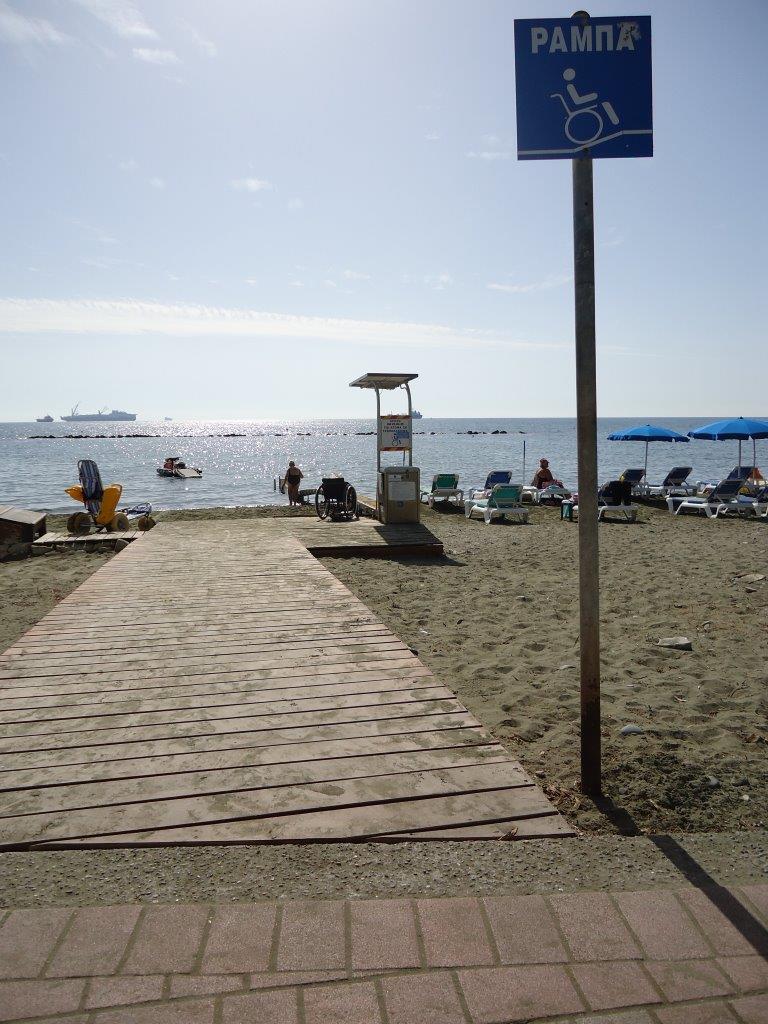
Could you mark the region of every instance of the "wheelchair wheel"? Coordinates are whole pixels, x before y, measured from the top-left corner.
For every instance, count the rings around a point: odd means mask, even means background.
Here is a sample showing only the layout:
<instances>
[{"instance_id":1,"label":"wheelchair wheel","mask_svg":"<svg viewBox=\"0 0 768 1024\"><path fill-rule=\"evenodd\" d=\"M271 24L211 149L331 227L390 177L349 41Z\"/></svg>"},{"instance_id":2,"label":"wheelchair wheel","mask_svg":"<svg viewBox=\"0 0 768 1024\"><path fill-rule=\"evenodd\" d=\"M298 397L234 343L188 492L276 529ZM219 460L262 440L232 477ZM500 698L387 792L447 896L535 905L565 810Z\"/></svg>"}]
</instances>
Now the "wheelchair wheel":
<instances>
[{"instance_id":1,"label":"wheelchair wheel","mask_svg":"<svg viewBox=\"0 0 768 1024\"><path fill-rule=\"evenodd\" d=\"M91 526L91 516L85 512L77 512L71 518L71 526L69 527L72 534L79 536L85 536L90 532Z\"/></svg>"},{"instance_id":2,"label":"wheelchair wheel","mask_svg":"<svg viewBox=\"0 0 768 1024\"><path fill-rule=\"evenodd\" d=\"M148 531L156 525L156 522L149 514L140 516L137 522L137 529L142 532Z\"/></svg>"},{"instance_id":3,"label":"wheelchair wheel","mask_svg":"<svg viewBox=\"0 0 768 1024\"><path fill-rule=\"evenodd\" d=\"M344 510L347 517L355 518L359 518L357 506L357 497L355 488L350 484L346 487L345 498L345 508Z\"/></svg>"},{"instance_id":4,"label":"wheelchair wheel","mask_svg":"<svg viewBox=\"0 0 768 1024\"><path fill-rule=\"evenodd\" d=\"M110 532L123 532L128 530L130 525L128 517L126 514L121 512L122 513L116 513L106 528Z\"/></svg>"},{"instance_id":5,"label":"wheelchair wheel","mask_svg":"<svg viewBox=\"0 0 768 1024\"><path fill-rule=\"evenodd\" d=\"M329 503L325 496L322 486L316 490L315 499L316 512L319 518L323 520L327 518L329 511Z\"/></svg>"}]
</instances>

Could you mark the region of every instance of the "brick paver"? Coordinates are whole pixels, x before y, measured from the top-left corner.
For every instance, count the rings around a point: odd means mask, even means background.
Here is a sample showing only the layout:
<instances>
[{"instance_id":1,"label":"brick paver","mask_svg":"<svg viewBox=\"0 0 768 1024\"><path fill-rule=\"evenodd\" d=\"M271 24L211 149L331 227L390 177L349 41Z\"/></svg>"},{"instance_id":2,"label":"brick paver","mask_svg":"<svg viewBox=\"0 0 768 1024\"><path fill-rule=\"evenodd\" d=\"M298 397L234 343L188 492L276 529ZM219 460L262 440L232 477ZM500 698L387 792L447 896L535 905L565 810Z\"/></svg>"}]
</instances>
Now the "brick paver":
<instances>
[{"instance_id":1,"label":"brick paver","mask_svg":"<svg viewBox=\"0 0 768 1024\"><path fill-rule=\"evenodd\" d=\"M484 903L502 963L507 964L566 962L569 958L569 954L563 943L554 917L543 897L534 895L530 896L485 898Z\"/></svg>"},{"instance_id":2,"label":"brick paver","mask_svg":"<svg viewBox=\"0 0 768 1024\"><path fill-rule=\"evenodd\" d=\"M72 914L71 910L54 908L43 910L16 910L10 914L0 929L0 978L32 978L39 975Z\"/></svg>"},{"instance_id":3,"label":"brick paver","mask_svg":"<svg viewBox=\"0 0 768 1024\"><path fill-rule=\"evenodd\" d=\"M449 974L442 972L436 972L431 974L399 976L383 979L382 986L389 1024L465 1024L466 1020L459 997Z\"/></svg>"},{"instance_id":4,"label":"brick paver","mask_svg":"<svg viewBox=\"0 0 768 1024\"><path fill-rule=\"evenodd\" d=\"M419 967L421 962L418 945L415 919L410 902L406 900L386 900L351 902L350 907L351 931L351 968L358 970Z\"/></svg>"},{"instance_id":5,"label":"brick paver","mask_svg":"<svg viewBox=\"0 0 768 1024\"><path fill-rule=\"evenodd\" d=\"M642 954L627 927L606 893L578 893L553 896L551 901L563 931L577 961L641 958Z\"/></svg>"},{"instance_id":6,"label":"brick paver","mask_svg":"<svg viewBox=\"0 0 768 1024\"><path fill-rule=\"evenodd\" d=\"M305 1024L380 1024L381 1018L376 992L373 983L359 983L357 984L344 984L332 987L311 988L306 991L304 999Z\"/></svg>"},{"instance_id":7,"label":"brick paver","mask_svg":"<svg viewBox=\"0 0 768 1024\"><path fill-rule=\"evenodd\" d=\"M35 1020L34 1024L356 1024L493 1024L558 1018L559 1024L768 1024L768 959L755 951L764 948L766 929L756 918L756 902L741 909L727 891L686 889L675 892L591 893L475 898L293 901L219 906L188 905L11 911L0 929L0 963L6 979L0 981L0 1022Z\"/></svg>"},{"instance_id":8,"label":"brick paver","mask_svg":"<svg viewBox=\"0 0 768 1024\"><path fill-rule=\"evenodd\" d=\"M148 974L161 973L191 972L202 943L203 935L209 914L208 907L190 906L149 906L138 926L133 944L124 967L126 973Z\"/></svg>"},{"instance_id":9,"label":"brick paver","mask_svg":"<svg viewBox=\"0 0 768 1024\"><path fill-rule=\"evenodd\" d=\"M284 905L277 961L278 970L324 970L344 967L346 962L343 905L342 901L296 901Z\"/></svg>"},{"instance_id":10,"label":"brick paver","mask_svg":"<svg viewBox=\"0 0 768 1024\"><path fill-rule=\"evenodd\" d=\"M639 964L634 962L585 963L573 967L573 975L592 1009L609 1009L637 1004L651 1004L663 1001Z\"/></svg>"},{"instance_id":11,"label":"brick paver","mask_svg":"<svg viewBox=\"0 0 768 1024\"><path fill-rule=\"evenodd\" d=\"M217 908L213 917L206 947L203 956L201 970L210 974L266 971L269 965L277 912L276 906L271 904L236 905Z\"/></svg>"},{"instance_id":12,"label":"brick paver","mask_svg":"<svg viewBox=\"0 0 768 1024\"><path fill-rule=\"evenodd\" d=\"M91 975L107 975L115 972L123 956L139 916L139 907L124 906L89 908L77 911L64 939L45 974L52 977L69 977Z\"/></svg>"},{"instance_id":13,"label":"brick paver","mask_svg":"<svg viewBox=\"0 0 768 1024\"><path fill-rule=\"evenodd\" d=\"M78 1009L85 986L85 981L48 979L40 980L5 981L0 983L0 1021L11 1021L21 1018L73 1012Z\"/></svg>"},{"instance_id":14,"label":"brick paver","mask_svg":"<svg viewBox=\"0 0 768 1024\"><path fill-rule=\"evenodd\" d=\"M694 1005L663 1007L656 1009L657 1016L661 1024L735 1024L736 1019L725 1002L719 1002Z\"/></svg>"},{"instance_id":15,"label":"brick paver","mask_svg":"<svg viewBox=\"0 0 768 1024\"><path fill-rule=\"evenodd\" d=\"M712 948L690 916L671 892L660 891L656 892L629 892L616 894L615 900L634 933L640 942L647 957L657 959L702 957L712 957Z\"/></svg>"},{"instance_id":16,"label":"brick paver","mask_svg":"<svg viewBox=\"0 0 768 1024\"><path fill-rule=\"evenodd\" d=\"M751 954L755 952L754 947L734 923L720 910L707 893L694 888L681 892L681 898L689 908L718 954L725 955ZM737 920L744 927L749 926L748 911L740 909L738 901L734 898L732 902Z\"/></svg>"},{"instance_id":17,"label":"brick paver","mask_svg":"<svg viewBox=\"0 0 768 1024\"><path fill-rule=\"evenodd\" d=\"M419 900L418 907L424 941L427 965L440 967L494 964L494 955L486 931L478 900L459 898Z\"/></svg>"},{"instance_id":18,"label":"brick paver","mask_svg":"<svg viewBox=\"0 0 768 1024\"><path fill-rule=\"evenodd\" d=\"M733 993L733 987L714 962L677 961L679 962L652 963L648 965L649 972L667 1000L671 1002L696 999Z\"/></svg>"},{"instance_id":19,"label":"brick paver","mask_svg":"<svg viewBox=\"0 0 768 1024\"><path fill-rule=\"evenodd\" d=\"M504 1021L526 1021L538 1016L551 1016L577 1012L586 1008L565 969L556 965L489 968L460 971L459 977L471 1015L476 1024L493 1024Z\"/></svg>"}]
</instances>

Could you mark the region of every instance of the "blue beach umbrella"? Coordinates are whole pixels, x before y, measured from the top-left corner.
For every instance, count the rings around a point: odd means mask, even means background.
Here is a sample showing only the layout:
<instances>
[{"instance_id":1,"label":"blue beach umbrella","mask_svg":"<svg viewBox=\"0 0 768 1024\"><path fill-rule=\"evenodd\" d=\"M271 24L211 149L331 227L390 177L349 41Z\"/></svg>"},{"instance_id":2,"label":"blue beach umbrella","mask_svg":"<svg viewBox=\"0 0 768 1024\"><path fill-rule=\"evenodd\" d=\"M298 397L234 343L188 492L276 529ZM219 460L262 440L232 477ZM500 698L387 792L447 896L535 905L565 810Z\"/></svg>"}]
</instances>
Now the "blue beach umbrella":
<instances>
[{"instance_id":1,"label":"blue beach umbrella","mask_svg":"<svg viewBox=\"0 0 768 1024\"><path fill-rule=\"evenodd\" d=\"M688 432L689 437L697 439L716 440L738 440L738 465L741 466L741 449L742 441L750 439L753 441L753 467L756 463L756 439L763 439L768 438L768 421L739 417L713 422Z\"/></svg>"},{"instance_id":2,"label":"blue beach umbrella","mask_svg":"<svg viewBox=\"0 0 768 1024\"><path fill-rule=\"evenodd\" d=\"M645 443L645 456L644 473L647 473L648 446L649 442L689 442L689 437L667 428L646 424L625 430L614 432L608 436L608 440L617 441L641 441Z\"/></svg>"}]
</instances>

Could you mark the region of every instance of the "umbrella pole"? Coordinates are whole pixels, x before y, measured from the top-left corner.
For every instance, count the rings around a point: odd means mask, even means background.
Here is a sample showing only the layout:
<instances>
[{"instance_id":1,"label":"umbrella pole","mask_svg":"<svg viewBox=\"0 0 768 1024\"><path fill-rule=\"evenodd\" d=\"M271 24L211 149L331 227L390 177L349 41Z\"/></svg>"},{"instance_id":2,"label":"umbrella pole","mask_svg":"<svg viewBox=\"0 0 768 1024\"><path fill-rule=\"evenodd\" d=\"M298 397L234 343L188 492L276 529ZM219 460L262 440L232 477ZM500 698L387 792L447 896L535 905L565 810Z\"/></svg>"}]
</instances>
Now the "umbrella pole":
<instances>
[{"instance_id":1,"label":"umbrella pole","mask_svg":"<svg viewBox=\"0 0 768 1024\"><path fill-rule=\"evenodd\" d=\"M646 439L645 446L645 454L644 475L644 479L647 484L647 472L648 450L648 442Z\"/></svg>"},{"instance_id":2,"label":"umbrella pole","mask_svg":"<svg viewBox=\"0 0 768 1024\"><path fill-rule=\"evenodd\" d=\"M742 442L739 438L738 445L738 466L741 467L742 463Z\"/></svg>"}]
</instances>

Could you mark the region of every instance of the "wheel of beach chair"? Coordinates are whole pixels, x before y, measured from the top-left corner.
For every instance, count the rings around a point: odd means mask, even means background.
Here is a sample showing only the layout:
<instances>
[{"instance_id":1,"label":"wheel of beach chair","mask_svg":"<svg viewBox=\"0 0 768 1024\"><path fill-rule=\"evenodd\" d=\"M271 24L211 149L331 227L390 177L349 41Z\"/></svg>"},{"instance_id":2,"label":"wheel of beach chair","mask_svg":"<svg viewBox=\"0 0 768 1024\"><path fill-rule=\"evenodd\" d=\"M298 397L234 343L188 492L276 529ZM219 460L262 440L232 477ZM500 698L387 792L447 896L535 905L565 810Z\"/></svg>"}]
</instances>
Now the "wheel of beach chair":
<instances>
[{"instance_id":1,"label":"wheel of beach chair","mask_svg":"<svg viewBox=\"0 0 768 1024\"><path fill-rule=\"evenodd\" d=\"M137 522L137 529L142 532L145 532L151 529L156 525L156 522L149 514L140 516Z\"/></svg>"},{"instance_id":2,"label":"wheel of beach chair","mask_svg":"<svg viewBox=\"0 0 768 1024\"><path fill-rule=\"evenodd\" d=\"M85 512L77 512L71 517L71 526L68 520L68 527L71 533L78 536L83 536L89 534L91 527L91 516Z\"/></svg>"},{"instance_id":3,"label":"wheel of beach chair","mask_svg":"<svg viewBox=\"0 0 768 1024\"><path fill-rule=\"evenodd\" d=\"M76 513L73 513L67 518L66 525L67 532L71 534L74 533L73 523Z\"/></svg>"},{"instance_id":4,"label":"wheel of beach chair","mask_svg":"<svg viewBox=\"0 0 768 1024\"><path fill-rule=\"evenodd\" d=\"M118 512L112 519L108 525L107 528L109 532L124 532L128 530L130 525L128 517L124 512Z\"/></svg>"}]
</instances>

